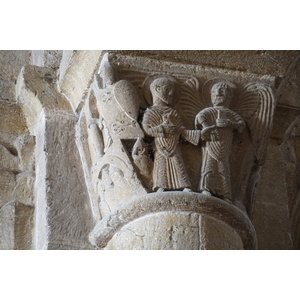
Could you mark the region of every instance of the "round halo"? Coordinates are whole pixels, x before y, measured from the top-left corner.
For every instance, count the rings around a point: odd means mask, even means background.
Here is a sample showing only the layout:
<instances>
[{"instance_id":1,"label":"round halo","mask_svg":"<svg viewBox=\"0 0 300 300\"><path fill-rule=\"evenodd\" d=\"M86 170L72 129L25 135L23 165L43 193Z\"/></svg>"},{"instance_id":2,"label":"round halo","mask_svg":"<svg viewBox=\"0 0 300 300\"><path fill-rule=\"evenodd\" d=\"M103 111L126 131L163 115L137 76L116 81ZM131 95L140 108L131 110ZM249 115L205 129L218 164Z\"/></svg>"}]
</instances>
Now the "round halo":
<instances>
[{"instance_id":1,"label":"round halo","mask_svg":"<svg viewBox=\"0 0 300 300\"><path fill-rule=\"evenodd\" d=\"M236 85L229 81L219 78L215 78L213 79L207 80L204 84L202 90L202 96L206 103L211 103L211 90L214 84L219 83L224 83L228 85L231 89L232 93L232 99L231 103L234 102L235 97Z\"/></svg>"},{"instance_id":2,"label":"round halo","mask_svg":"<svg viewBox=\"0 0 300 300\"><path fill-rule=\"evenodd\" d=\"M150 86L152 82L156 79L161 78L166 78L174 82L175 84L175 88L174 99L173 103L177 101L176 100L180 98L180 93L178 81L173 77L169 75L161 74L152 74L145 79L142 85L142 88L143 94L148 104L151 106L153 105L153 101L152 96L150 89Z\"/></svg>"}]
</instances>

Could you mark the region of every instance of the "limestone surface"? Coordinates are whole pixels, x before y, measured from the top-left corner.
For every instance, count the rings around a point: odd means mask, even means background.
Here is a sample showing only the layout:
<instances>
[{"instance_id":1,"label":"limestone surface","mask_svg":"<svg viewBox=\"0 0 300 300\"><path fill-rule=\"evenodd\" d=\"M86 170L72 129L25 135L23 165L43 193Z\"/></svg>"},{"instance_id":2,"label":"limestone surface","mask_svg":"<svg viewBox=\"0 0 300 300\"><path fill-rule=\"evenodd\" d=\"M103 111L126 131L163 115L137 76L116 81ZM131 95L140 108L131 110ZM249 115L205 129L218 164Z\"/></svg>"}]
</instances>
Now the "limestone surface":
<instances>
[{"instance_id":1,"label":"limestone surface","mask_svg":"<svg viewBox=\"0 0 300 300\"><path fill-rule=\"evenodd\" d=\"M272 51L268 50L246 51L160 51L156 50L146 51L31 50L25 51L0 51L0 249L121 249L255 249L257 240L257 249L300 249L300 140L299 124L300 108L300 51ZM186 130L203 130L203 126L195 127L195 117L202 109L212 106L204 87L207 82L214 79L233 83L237 87L230 108L234 111L246 99L249 103L247 116L241 118L247 123L242 133L235 129L228 159L230 172L208 175L216 183L225 173L230 175L232 205L224 199L224 190L210 199L200 193L201 168L204 173L210 168L203 168L205 140L203 134L198 143L191 144L181 132L178 147L182 161L180 167L170 178L179 178L178 172L186 176L194 193L187 193L168 185L162 193L153 193L154 172L167 170L162 164L153 165L157 155L154 137L144 131L142 124L146 109L154 105L150 87L153 78L175 78L177 85L171 107L179 114ZM172 149L171 140L164 136L164 147L171 147L165 153L170 154ZM174 126L172 118L165 116L162 121L170 127ZM255 110L252 105L258 98L261 105ZM171 136L176 131L174 127L166 133ZM259 97L255 98L250 92L255 90ZM169 193L182 194L178 199ZM268 94L267 89L272 89L272 95ZM229 123L222 117L224 125ZM176 169L168 168L169 173Z\"/></svg>"}]
</instances>

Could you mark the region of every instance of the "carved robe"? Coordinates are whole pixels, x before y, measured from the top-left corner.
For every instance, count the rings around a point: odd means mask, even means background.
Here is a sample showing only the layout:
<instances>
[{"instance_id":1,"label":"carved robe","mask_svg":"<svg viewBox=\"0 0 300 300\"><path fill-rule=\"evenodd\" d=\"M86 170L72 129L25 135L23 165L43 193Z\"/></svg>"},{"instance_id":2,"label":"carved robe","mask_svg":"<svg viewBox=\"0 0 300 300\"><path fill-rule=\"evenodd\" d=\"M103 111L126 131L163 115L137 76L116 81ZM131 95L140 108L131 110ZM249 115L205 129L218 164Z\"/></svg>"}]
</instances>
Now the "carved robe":
<instances>
[{"instance_id":1,"label":"carved robe","mask_svg":"<svg viewBox=\"0 0 300 300\"><path fill-rule=\"evenodd\" d=\"M181 189L192 186L191 185L182 157L180 146L180 139L181 137L195 145L198 144L200 137L199 131L193 130L186 130L183 126L181 119L177 112L173 109L167 106L162 107L158 106L152 106L146 110L142 124L147 135L154 137L155 146L154 159L153 182L153 190L160 188L171 190ZM175 126L179 129L176 134L169 134L164 131L162 124Z\"/></svg>"},{"instance_id":2,"label":"carved robe","mask_svg":"<svg viewBox=\"0 0 300 300\"><path fill-rule=\"evenodd\" d=\"M234 128L230 127L216 127L211 129L210 141L206 141L203 147L202 146L203 152L201 174L199 187L200 191L208 191L216 196L220 196L226 199L231 199L230 169L229 164L229 157L231 150ZM195 120L195 124L204 130L207 127L216 125L216 121L218 117L222 119L227 119L236 124L236 123L244 120L236 113L228 108L220 107L209 107L198 113Z\"/></svg>"}]
</instances>

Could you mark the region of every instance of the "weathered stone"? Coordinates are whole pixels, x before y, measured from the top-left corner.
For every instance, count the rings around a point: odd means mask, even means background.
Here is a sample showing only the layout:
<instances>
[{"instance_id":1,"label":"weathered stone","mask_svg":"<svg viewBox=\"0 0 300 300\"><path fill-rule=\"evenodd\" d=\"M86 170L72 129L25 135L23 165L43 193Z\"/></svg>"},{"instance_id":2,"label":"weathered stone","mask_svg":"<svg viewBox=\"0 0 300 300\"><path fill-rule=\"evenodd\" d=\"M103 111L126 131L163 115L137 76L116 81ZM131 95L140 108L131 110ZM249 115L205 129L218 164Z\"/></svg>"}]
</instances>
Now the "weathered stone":
<instances>
[{"instance_id":1,"label":"weathered stone","mask_svg":"<svg viewBox=\"0 0 300 300\"><path fill-rule=\"evenodd\" d=\"M59 82L60 90L69 100L75 112L77 110L79 105L82 101L87 91L87 87L92 79L98 65L100 56L103 51L74 51L68 55L67 64L64 68L66 71L62 74L60 74Z\"/></svg>"},{"instance_id":2,"label":"weathered stone","mask_svg":"<svg viewBox=\"0 0 300 300\"><path fill-rule=\"evenodd\" d=\"M71 107L66 98L59 93L56 88L56 77L55 73L52 69L26 65L22 70L18 78L16 89L18 96L18 100L26 117L26 123L31 134L34 135L35 127L39 122L39 118L45 109L54 110L60 110L71 111Z\"/></svg>"},{"instance_id":3,"label":"weathered stone","mask_svg":"<svg viewBox=\"0 0 300 300\"><path fill-rule=\"evenodd\" d=\"M11 171L7 170L0 170L0 190L1 194L0 201L0 207L11 201L17 201L21 203L33 205L34 201L34 186L35 178L34 174L26 172L21 172L16 175Z\"/></svg>"},{"instance_id":4,"label":"weathered stone","mask_svg":"<svg viewBox=\"0 0 300 300\"><path fill-rule=\"evenodd\" d=\"M170 50L159 51L161 50L123 50L121 51L112 51L115 53L119 53L135 57L139 57L169 61L191 64L197 64L216 68L236 70L247 72L251 72L259 74L273 74L276 76L283 76L291 63L300 53L300 51L281 51L255 50L251 51L247 50Z\"/></svg>"},{"instance_id":5,"label":"weathered stone","mask_svg":"<svg viewBox=\"0 0 300 300\"><path fill-rule=\"evenodd\" d=\"M14 249L19 250L29 250L33 248L32 242L33 242L34 220L34 207L32 206L25 205L21 203L16 203L15 206L15 214L14 237Z\"/></svg>"},{"instance_id":6,"label":"weathered stone","mask_svg":"<svg viewBox=\"0 0 300 300\"><path fill-rule=\"evenodd\" d=\"M14 249L14 235L15 213L15 204L14 202L10 202L5 205L4 206L0 205L0 250L10 250Z\"/></svg>"},{"instance_id":7,"label":"weathered stone","mask_svg":"<svg viewBox=\"0 0 300 300\"><path fill-rule=\"evenodd\" d=\"M17 249L21 250L25 249L29 250L32 249L33 231L34 227L33 218L33 206L28 206L18 202L12 201L1 207L0 208L0 250L6 250Z\"/></svg>"},{"instance_id":8,"label":"weathered stone","mask_svg":"<svg viewBox=\"0 0 300 300\"><path fill-rule=\"evenodd\" d=\"M76 119L67 100L57 92L51 69L25 66L18 80L18 98L23 107L31 133L36 137L37 146L35 150L36 173L35 196L36 213L34 241L34 248L39 249L53 248L52 244L57 245L61 244L68 248L89 248L87 236L93 225L93 217L91 213L86 187L83 183L83 176L81 164L75 138L75 125ZM33 140L29 140L29 150L32 145ZM26 151L23 159L26 163ZM31 159L27 157L27 163ZM26 147L20 149L26 150Z\"/></svg>"},{"instance_id":9,"label":"weathered stone","mask_svg":"<svg viewBox=\"0 0 300 300\"><path fill-rule=\"evenodd\" d=\"M7 169L13 171L18 171L19 169L19 161L18 157L14 155L4 146L0 144L0 168L3 169Z\"/></svg>"},{"instance_id":10,"label":"weathered stone","mask_svg":"<svg viewBox=\"0 0 300 300\"><path fill-rule=\"evenodd\" d=\"M147 249L156 250L243 250L243 244L236 231L225 223L213 218L201 214L177 212L163 212L145 216L126 225L114 235L105 248L105 250L143 250Z\"/></svg>"},{"instance_id":11,"label":"weathered stone","mask_svg":"<svg viewBox=\"0 0 300 300\"><path fill-rule=\"evenodd\" d=\"M12 192L13 198L14 200L24 204L31 205L35 204L34 203L34 191L35 177L35 173L29 172L22 172L16 175L16 180L13 193Z\"/></svg>"},{"instance_id":12,"label":"weathered stone","mask_svg":"<svg viewBox=\"0 0 300 300\"><path fill-rule=\"evenodd\" d=\"M34 171L35 167L34 156L34 152L36 144L35 143L35 137L28 134L24 134L24 135L19 136L17 140L15 140L14 144L18 153L19 161L19 167L21 170L28 171Z\"/></svg>"},{"instance_id":13,"label":"weathered stone","mask_svg":"<svg viewBox=\"0 0 300 300\"><path fill-rule=\"evenodd\" d=\"M7 101L8 103L10 99L14 99L15 97L15 88L14 81L10 80L8 80L0 79L0 99L3 101Z\"/></svg>"},{"instance_id":14,"label":"weathered stone","mask_svg":"<svg viewBox=\"0 0 300 300\"><path fill-rule=\"evenodd\" d=\"M299 100L300 96L300 84L299 80L300 74L300 55L298 52L298 54L291 62L286 71L285 77L284 78L281 82L278 88L278 104L280 105L287 106L293 108L300 108L300 104Z\"/></svg>"},{"instance_id":15,"label":"weathered stone","mask_svg":"<svg viewBox=\"0 0 300 300\"><path fill-rule=\"evenodd\" d=\"M16 101L15 85L17 77L23 65L27 63L29 59L30 51L5 51L1 50L0 53L0 100L6 103L15 103ZM1 120L5 119L6 114L2 113L3 106L0 108L1 114ZM18 122L15 122L15 126L18 125ZM13 113L14 109L11 110Z\"/></svg>"},{"instance_id":16,"label":"weathered stone","mask_svg":"<svg viewBox=\"0 0 300 300\"><path fill-rule=\"evenodd\" d=\"M187 247L196 248L204 247L205 243L204 240L200 246L201 234L205 236L218 236L218 232L222 232L219 236L223 236L234 240L220 241L218 240L207 246L211 247L218 245L223 249L226 245L238 249L256 249L256 238L254 229L250 221L246 215L234 206L214 197L208 196L202 194L187 192L167 192L163 193L152 193L142 197L134 198L101 220L92 231L90 235L90 240L92 244L101 248L108 246L109 248L116 247L123 250L127 247L134 248L134 244L130 245L128 229L141 235L145 234L145 238L140 239L139 246L143 245L145 249L163 249L169 239L166 229L173 225L182 227L182 234L179 238L185 240L184 229L188 230L191 227L199 228L199 216L207 216L216 219L219 223L214 222L212 227L208 226L204 227L211 222L200 222L201 230L196 242L191 244L187 244ZM156 229L156 233L147 233L138 231L138 227L144 228L151 223ZM177 244L168 244L168 247L185 247L179 240ZM185 214L182 218L174 217L178 212ZM228 227L222 228L225 222ZM139 224L131 227L131 223ZM113 239L112 245L110 245L110 239ZM161 224L162 232L158 229ZM153 217L154 221L148 221ZM146 239L149 242L143 244ZM186 216L191 214L191 218ZM133 243L137 240L134 238Z\"/></svg>"},{"instance_id":17,"label":"weathered stone","mask_svg":"<svg viewBox=\"0 0 300 300\"><path fill-rule=\"evenodd\" d=\"M199 249L202 250L243 250L243 243L240 237L235 230L235 229L227 225L226 223L214 218L204 215L200 215L199 221L200 225L199 224L200 232L200 244Z\"/></svg>"},{"instance_id":18,"label":"weathered stone","mask_svg":"<svg viewBox=\"0 0 300 300\"><path fill-rule=\"evenodd\" d=\"M147 249L156 250L199 250L199 215L191 213L179 213L163 212L150 215L148 215L136 220L125 226L113 236L105 248L107 250L143 250Z\"/></svg>"},{"instance_id":19,"label":"weathered stone","mask_svg":"<svg viewBox=\"0 0 300 300\"><path fill-rule=\"evenodd\" d=\"M268 146L268 153L266 161L266 166L262 169L261 178L261 183L258 187L256 205L254 212L253 223L257 233L258 243L258 249L292 249L291 230L291 226L289 216L288 199L285 181L284 167L282 163L280 148L274 139Z\"/></svg>"},{"instance_id":20,"label":"weathered stone","mask_svg":"<svg viewBox=\"0 0 300 300\"><path fill-rule=\"evenodd\" d=\"M299 115L299 72L300 68L299 51L110 51L105 55L100 51L73 51L40 50L36 51L0 51L0 249L92 249L86 238L96 223L103 224L101 235L110 237L105 249L242 249L251 238L244 235L243 231L254 234L253 227L244 225L249 221L241 210L246 211L252 216L258 239L258 249L298 249L300 244L300 225L299 202L300 158L299 137L294 129L289 132L290 127ZM252 131L252 126L271 128L274 106L262 106L254 115L260 118L252 118L241 135L235 132L229 158L233 202L238 208L221 201L209 203L194 200L193 204L168 199L170 206L160 200L154 205L151 196L166 199L168 193L145 195L151 191L153 184L153 159L157 155L150 136L144 136L141 125L146 109L152 105L152 97L147 88L150 76L174 78L179 82L180 95L176 90L174 109L181 116L185 129L194 130L195 115L201 110L211 105L202 92L206 82L214 78L232 82L238 87L230 109L234 111L242 101L240 97L244 88L251 82L275 88L278 98L270 144L266 153L269 132L262 133ZM191 145L181 138L180 145L182 160L193 191L198 189L204 158L201 149L205 147L203 141L198 145ZM108 57L118 76L113 83L115 88L106 83L100 65L100 57ZM260 103L269 103L265 91L260 91ZM134 203L133 197L140 199L144 197L147 201ZM175 173L176 178L183 172L180 168ZM240 221L232 223L232 214ZM22 66L29 63L38 66ZM132 119L135 123L127 123L128 119ZM16 92L15 83L19 73ZM158 170L166 169L160 164Z\"/></svg>"},{"instance_id":21,"label":"weathered stone","mask_svg":"<svg viewBox=\"0 0 300 300\"><path fill-rule=\"evenodd\" d=\"M13 195L15 186L16 184L16 175L11 171L2 169L1 171L0 169L0 191L1 195L0 200L0 207L1 207L7 203L13 201L14 199Z\"/></svg>"},{"instance_id":22,"label":"weathered stone","mask_svg":"<svg viewBox=\"0 0 300 300\"><path fill-rule=\"evenodd\" d=\"M0 124L1 132L7 133L15 135L19 135L24 133L27 132L26 121L24 115L23 115L21 106L17 104L3 103L0 102L0 109L1 113Z\"/></svg>"},{"instance_id":23,"label":"weathered stone","mask_svg":"<svg viewBox=\"0 0 300 300\"><path fill-rule=\"evenodd\" d=\"M49 230L48 235L48 244L59 242L76 246L86 248L88 243L87 236L94 223L88 200L87 190L82 179L82 169L78 152L75 142L75 119L67 115L54 115L48 118L46 132L44 133L47 137L45 144L45 150L47 154L46 163L46 173L44 178L46 186L47 199L47 217Z\"/></svg>"},{"instance_id":24,"label":"weathered stone","mask_svg":"<svg viewBox=\"0 0 300 300\"><path fill-rule=\"evenodd\" d=\"M59 68L63 53L63 51L59 50L33 50L32 52L31 50L30 64L42 67L49 67L53 69L57 69Z\"/></svg>"}]
</instances>

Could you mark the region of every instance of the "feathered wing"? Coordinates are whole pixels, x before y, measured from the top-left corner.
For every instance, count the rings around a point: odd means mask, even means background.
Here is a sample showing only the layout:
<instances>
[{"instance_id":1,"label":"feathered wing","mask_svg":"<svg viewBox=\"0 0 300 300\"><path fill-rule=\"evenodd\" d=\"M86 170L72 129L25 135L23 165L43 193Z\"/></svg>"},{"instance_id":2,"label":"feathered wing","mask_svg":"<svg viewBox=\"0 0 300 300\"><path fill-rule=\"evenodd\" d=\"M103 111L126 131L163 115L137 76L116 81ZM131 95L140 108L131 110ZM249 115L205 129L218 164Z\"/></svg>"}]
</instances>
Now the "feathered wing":
<instances>
[{"instance_id":1,"label":"feathered wing","mask_svg":"<svg viewBox=\"0 0 300 300\"><path fill-rule=\"evenodd\" d=\"M125 79L129 81L134 85L137 87L141 88L145 78L145 76L148 76L143 72L138 71L123 69L118 69L118 74L120 79Z\"/></svg>"},{"instance_id":2,"label":"feathered wing","mask_svg":"<svg viewBox=\"0 0 300 300\"><path fill-rule=\"evenodd\" d=\"M198 112L210 105L211 104L204 103L204 98L203 100L199 91L199 84L198 79L192 76L182 78L178 78L179 83L180 87L180 97L177 101L175 108L180 115L186 128L190 129L194 129L194 123L195 117Z\"/></svg>"},{"instance_id":3,"label":"feathered wing","mask_svg":"<svg viewBox=\"0 0 300 300\"><path fill-rule=\"evenodd\" d=\"M245 208L250 217L252 217L254 202L256 188L260 172L260 167L264 164L267 148L268 141L272 127L273 114L276 103L275 94L271 87L264 83L250 83L243 89L239 98L240 100L233 109L237 113L243 118L246 123L249 130L250 141L248 137L248 145L245 146L245 153L241 170L239 177L239 181L237 185L238 189L236 196L238 204L242 204Z\"/></svg>"},{"instance_id":4,"label":"feathered wing","mask_svg":"<svg viewBox=\"0 0 300 300\"><path fill-rule=\"evenodd\" d=\"M255 151L255 156L257 161L259 165L262 165L264 162L268 140L272 126L273 114L276 102L275 94L272 88L266 84L262 83L251 83L244 88L241 95L239 104L234 110L244 119L248 126L250 131L251 138Z\"/></svg>"}]
</instances>

